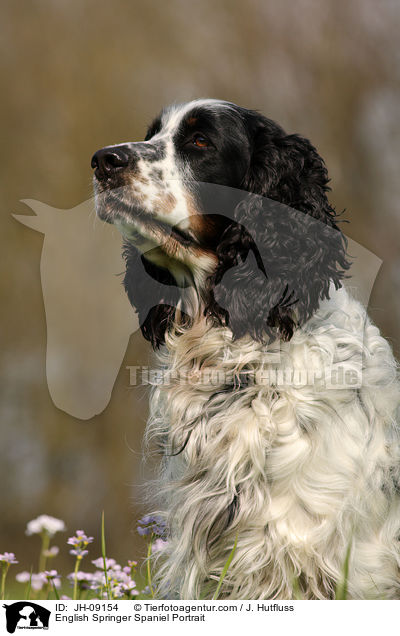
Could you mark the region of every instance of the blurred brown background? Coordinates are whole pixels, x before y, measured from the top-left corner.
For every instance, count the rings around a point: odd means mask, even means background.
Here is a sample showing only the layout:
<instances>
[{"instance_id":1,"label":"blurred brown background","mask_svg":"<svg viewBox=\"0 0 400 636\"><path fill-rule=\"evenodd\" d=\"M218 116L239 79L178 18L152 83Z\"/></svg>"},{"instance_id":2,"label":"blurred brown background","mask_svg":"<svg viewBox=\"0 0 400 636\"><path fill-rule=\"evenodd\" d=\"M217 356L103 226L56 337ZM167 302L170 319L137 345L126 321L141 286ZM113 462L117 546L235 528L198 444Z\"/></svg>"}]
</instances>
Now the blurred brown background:
<instances>
[{"instance_id":1,"label":"blurred brown background","mask_svg":"<svg viewBox=\"0 0 400 636\"><path fill-rule=\"evenodd\" d=\"M34 198L59 208L72 208L91 195L90 158L94 151L104 145L143 138L146 125L164 104L199 97L218 97L257 109L281 123L289 132L298 132L310 138L325 159L332 179L332 200L338 209L347 208L345 233L384 260L371 297L370 313L396 350L400 351L399 152L400 4L395 0L296 0L201 0L195 1L115 0L109 3L90 0L34 0L27 4L3 0L0 30L1 99L0 104L2 135L0 159L1 200L2 318L0 479L2 486L0 551L15 551L22 567L36 561L37 540L23 536L26 521L45 513L64 519L71 534L79 527L99 538L101 509L105 509L108 553L118 559L137 558L143 553L142 540L136 536L135 522L143 511L140 489L146 471L141 461L141 440L147 409L146 390L130 387L126 365L149 364L150 350L138 333L132 336L108 407L101 415L82 422L56 409L48 395L45 373L46 327L39 272L43 235L17 223L9 214L30 214L19 199ZM72 569L72 556L53 564ZM99 555L98 543L91 552L93 559Z\"/></svg>"}]
</instances>

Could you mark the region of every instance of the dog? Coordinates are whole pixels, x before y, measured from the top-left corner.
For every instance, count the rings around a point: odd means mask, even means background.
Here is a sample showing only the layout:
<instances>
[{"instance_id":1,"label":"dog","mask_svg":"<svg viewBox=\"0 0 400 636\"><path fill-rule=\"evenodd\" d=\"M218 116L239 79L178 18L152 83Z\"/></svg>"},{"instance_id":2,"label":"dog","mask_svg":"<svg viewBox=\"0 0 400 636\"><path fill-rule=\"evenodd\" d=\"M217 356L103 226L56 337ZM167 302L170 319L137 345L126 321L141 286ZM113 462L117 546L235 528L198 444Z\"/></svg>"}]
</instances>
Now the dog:
<instances>
[{"instance_id":1,"label":"dog","mask_svg":"<svg viewBox=\"0 0 400 636\"><path fill-rule=\"evenodd\" d=\"M97 215L118 228L124 237L125 290L139 317L143 335L155 348L163 380L152 388L146 443L155 443L162 457L159 484L153 487L168 528L168 540L163 551L157 554L157 591L162 597L194 599L211 597L228 558L232 558L221 588L222 599L332 599L344 579L349 599L400 598L400 448L397 410L400 400L397 366L389 345L369 319L364 308L342 286L351 265L337 213L328 201L328 174L323 160L309 141L298 134L288 134L277 124L259 113L225 101L204 99L165 108L149 127L144 141L104 147L92 157Z\"/></svg>"}]
</instances>

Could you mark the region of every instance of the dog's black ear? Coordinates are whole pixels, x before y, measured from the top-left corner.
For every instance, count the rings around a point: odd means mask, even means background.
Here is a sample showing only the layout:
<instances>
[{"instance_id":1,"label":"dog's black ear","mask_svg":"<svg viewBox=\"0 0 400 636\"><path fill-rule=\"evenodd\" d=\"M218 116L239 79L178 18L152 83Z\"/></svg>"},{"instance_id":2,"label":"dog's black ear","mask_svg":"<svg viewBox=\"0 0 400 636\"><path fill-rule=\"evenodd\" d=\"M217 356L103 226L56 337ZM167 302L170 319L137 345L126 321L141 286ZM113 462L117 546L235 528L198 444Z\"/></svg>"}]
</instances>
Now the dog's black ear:
<instances>
[{"instance_id":1,"label":"dog's black ear","mask_svg":"<svg viewBox=\"0 0 400 636\"><path fill-rule=\"evenodd\" d=\"M287 205L321 220L336 227L335 222L336 212L329 204L326 193L330 190L328 186L329 180L326 166L322 158L308 139L296 134L287 135L278 125L264 117L258 115L253 126L253 150L250 164L242 186L245 191L255 193Z\"/></svg>"},{"instance_id":2,"label":"dog's black ear","mask_svg":"<svg viewBox=\"0 0 400 636\"><path fill-rule=\"evenodd\" d=\"M287 135L271 121L260 118L261 123L254 135L254 146L251 164L243 186L249 193L235 209L234 220L225 231L217 248L219 263L216 271L210 280L210 302L206 310L229 325L235 337L241 337L247 333L259 341L267 341L278 337L290 339L296 326L305 323L317 309L321 299L328 297L330 282L338 288L350 265L346 257L346 241L335 221L336 213L327 200L328 176L324 162L309 141L297 135Z\"/></svg>"},{"instance_id":3,"label":"dog's black ear","mask_svg":"<svg viewBox=\"0 0 400 636\"><path fill-rule=\"evenodd\" d=\"M135 308L138 314L140 327L144 337L156 348L163 344L165 340L165 333L175 319L176 308L180 297L180 293L173 278L167 269L157 266L147 259L130 243L125 243L123 253L126 264L126 270L123 283L131 305Z\"/></svg>"},{"instance_id":4,"label":"dog's black ear","mask_svg":"<svg viewBox=\"0 0 400 636\"><path fill-rule=\"evenodd\" d=\"M244 226L238 223L232 223L225 231L217 248L218 266L212 276L208 279L209 299L205 312L209 316L214 316L223 324L229 326L235 338L240 338L248 334L254 339L262 342L272 340L279 336L288 340L293 332L295 325L291 310L292 300L287 285L282 287L281 280L272 278L272 271L268 276L258 244L257 238Z\"/></svg>"}]
</instances>

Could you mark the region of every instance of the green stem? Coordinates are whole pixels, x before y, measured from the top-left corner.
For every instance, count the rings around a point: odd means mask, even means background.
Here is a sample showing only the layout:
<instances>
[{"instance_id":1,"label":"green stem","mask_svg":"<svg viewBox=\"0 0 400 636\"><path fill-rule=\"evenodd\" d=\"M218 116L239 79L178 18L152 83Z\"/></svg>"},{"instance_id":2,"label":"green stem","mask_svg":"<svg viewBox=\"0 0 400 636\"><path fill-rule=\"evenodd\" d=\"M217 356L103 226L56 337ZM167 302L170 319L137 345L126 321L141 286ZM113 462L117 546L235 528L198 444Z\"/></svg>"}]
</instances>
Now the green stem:
<instances>
[{"instance_id":1,"label":"green stem","mask_svg":"<svg viewBox=\"0 0 400 636\"><path fill-rule=\"evenodd\" d=\"M59 600L59 595L54 581L53 579L52 584L55 597L56 600Z\"/></svg>"},{"instance_id":2,"label":"green stem","mask_svg":"<svg viewBox=\"0 0 400 636\"><path fill-rule=\"evenodd\" d=\"M30 577L27 585L26 588L25 596L25 600L30 600L31 592L32 575L32 571L33 567L31 565Z\"/></svg>"},{"instance_id":3,"label":"green stem","mask_svg":"<svg viewBox=\"0 0 400 636\"><path fill-rule=\"evenodd\" d=\"M42 543L41 548L39 562L39 572L43 572L45 570L47 557L46 558L45 553L49 548L50 540L50 536L46 530L43 530L41 535L42 539Z\"/></svg>"},{"instance_id":4,"label":"green stem","mask_svg":"<svg viewBox=\"0 0 400 636\"><path fill-rule=\"evenodd\" d=\"M151 573L150 560L152 552L151 547L152 549L153 540L153 536L152 536L149 542L147 556L147 575L149 590L150 588L151 597L154 598L154 591L152 586Z\"/></svg>"},{"instance_id":5,"label":"green stem","mask_svg":"<svg viewBox=\"0 0 400 636\"><path fill-rule=\"evenodd\" d=\"M102 511L101 526L101 546L103 561L103 566L105 578L105 582L107 597L108 600L112 598L110 584L106 562L106 549L105 534L104 511Z\"/></svg>"},{"instance_id":6,"label":"green stem","mask_svg":"<svg viewBox=\"0 0 400 636\"><path fill-rule=\"evenodd\" d=\"M5 584L7 573L9 568L9 564L7 563L3 563L2 568L1 587L1 599L4 600L5 598Z\"/></svg>"},{"instance_id":7,"label":"green stem","mask_svg":"<svg viewBox=\"0 0 400 636\"><path fill-rule=\"evenodd\" d=\"M77 600L77 592L78 582L77 575L79 568L79 566L81 559L78 557L76 560L74 572L74 585L73 596L73 600Z\"/></svg>"},{"instance_id":8,"label":"green stem","mask_svg":"<svg viewBox=\"0 0 400 636\"><path fill-rule=\"evenodd\" d=\"M225 577L233 558L236 551L238 538L238 535L236 535L234 545L232 549L226 562L220 577L217 588L212 598L213 600L217 600L218 598L219 592Z\"/></svg>"}]
</instances>

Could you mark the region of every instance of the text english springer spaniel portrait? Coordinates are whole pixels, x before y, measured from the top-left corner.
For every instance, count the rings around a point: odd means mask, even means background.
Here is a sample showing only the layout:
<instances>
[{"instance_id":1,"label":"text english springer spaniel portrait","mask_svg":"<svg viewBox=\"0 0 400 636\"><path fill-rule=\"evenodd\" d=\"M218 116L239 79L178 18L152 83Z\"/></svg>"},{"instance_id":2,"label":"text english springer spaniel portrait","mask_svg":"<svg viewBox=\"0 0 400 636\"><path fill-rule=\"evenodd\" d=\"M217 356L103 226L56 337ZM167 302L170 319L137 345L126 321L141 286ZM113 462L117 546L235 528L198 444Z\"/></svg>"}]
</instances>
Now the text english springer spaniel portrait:
<instances>
[{"instance_id":1,"label":"text english springer spaniel portrait","mask_svg":"<svg viewBox=\"0 0 400 636\"><path fill-rule=\"evenodd\" d=\"M155 555L157 595L161 598L199 599L211 597L230 554L232 559L221 588L221 599L333 599L348 560L347 586L349 599L400 598L400 444L396 410L400 402L400 387L390 346L370 321L363 306L347 292L342 283L349 276L350 260L337 216L327 199L328 177L324 162L308 139L289 133L257 112L227 102L208 99L168 107L151 123L144 141L108 146L96 152L92 159L97 215L123 233L126 264L124 285L133 308L138 312L142 333L155 349L163 380L152 388L146 442L157 448L161 456L159 481L151 487L153 510L163 517L168 529L167 546Z\"/></svg>"}]
</instances>

